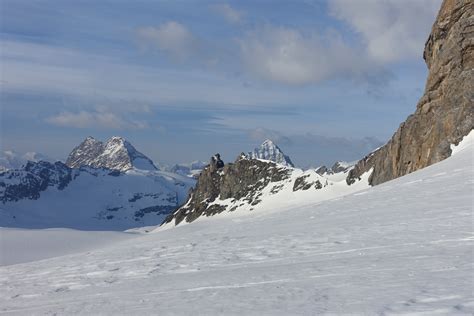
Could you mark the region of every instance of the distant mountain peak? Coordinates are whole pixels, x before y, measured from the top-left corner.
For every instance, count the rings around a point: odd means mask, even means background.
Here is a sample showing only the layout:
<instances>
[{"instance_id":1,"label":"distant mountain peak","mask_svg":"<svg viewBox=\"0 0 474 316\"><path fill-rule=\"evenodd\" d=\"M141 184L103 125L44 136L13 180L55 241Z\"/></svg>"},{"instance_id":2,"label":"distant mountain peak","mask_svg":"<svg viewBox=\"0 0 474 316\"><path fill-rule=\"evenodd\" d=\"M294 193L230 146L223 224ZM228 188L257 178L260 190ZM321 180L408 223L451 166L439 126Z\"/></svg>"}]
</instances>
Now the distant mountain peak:
<instances>
[{"instance_id":1,"label":"distant mountain peak","mask_svg":"<svg viewBox=\"0 0 474 316\"><path fill-rule=\"evenodd\" d=\"M249 153L249 157L254 159L258 159L269 160L285 166L294 167L294 165L289 157L283 153L283 152L271 139L266 139L259 147L254 149L254 151Z\"/></svg>"},{"instance_id":2,"label":"distant mountain peak","mask_svg":"<svg viewBox=\"0 0 474 316\"><path fill-rule=\"evenodd\" d=\"M80 145L73 149L66 162L69 167L76 168L83 166L89 166L99 168L106 168L115 170L124 171L134 168L145 170L158 170L152 161L152 160L137 150L135 148L132 144L122 137L114 136L109 139L104 143L89 135Z\"/></svg>"},{"instance_id":3,"label":"distant mountain peak","mask_svg":"<svg viewBox=\"0 0 474 316\"><path fill-rule=\"evenodd\" d=\"M268 139L266 139L262 144L262 146L276 146L276 145L272 140Z\"/></svg>"}]
</instances>

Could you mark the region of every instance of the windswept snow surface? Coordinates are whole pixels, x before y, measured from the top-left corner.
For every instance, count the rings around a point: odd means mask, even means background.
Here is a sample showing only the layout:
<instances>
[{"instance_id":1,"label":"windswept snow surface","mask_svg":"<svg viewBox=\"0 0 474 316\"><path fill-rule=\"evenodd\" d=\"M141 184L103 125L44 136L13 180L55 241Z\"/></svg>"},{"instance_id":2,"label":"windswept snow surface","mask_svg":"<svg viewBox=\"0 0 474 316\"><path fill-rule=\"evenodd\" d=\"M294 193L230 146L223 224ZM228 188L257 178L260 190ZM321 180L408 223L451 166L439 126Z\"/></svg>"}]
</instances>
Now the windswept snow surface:
<instances>
[{"instance_id":1,"label":"windswept snow surface","mask_svg":"<svg viewBox=\"0 0 474 316\"><path fill-rule=\"evenodd\" d=\"M0 230L0 266L8 265L33 261L96 249L126 239L135 237L138 235L129 233L108 231L83 231L68 229L28 229L6 228L1 227Z\"/></svg>"},{"instance_id":2,"label":"windswept snow surface","mask_svg":"<svg viewBox=\"0 0 474 316\"><path fill-rule=\"evenodd\" d=\"M426 315L474 313L473 278L473 147L468 145L443 162L379 186L327 201L295 205L279 211L230 213L126 240L95 250L35 262L0 267L0 314L102 314L207 315L212 314L281 315L348 313L385 315L407 313Z\"/></svg>"}]
</instances>

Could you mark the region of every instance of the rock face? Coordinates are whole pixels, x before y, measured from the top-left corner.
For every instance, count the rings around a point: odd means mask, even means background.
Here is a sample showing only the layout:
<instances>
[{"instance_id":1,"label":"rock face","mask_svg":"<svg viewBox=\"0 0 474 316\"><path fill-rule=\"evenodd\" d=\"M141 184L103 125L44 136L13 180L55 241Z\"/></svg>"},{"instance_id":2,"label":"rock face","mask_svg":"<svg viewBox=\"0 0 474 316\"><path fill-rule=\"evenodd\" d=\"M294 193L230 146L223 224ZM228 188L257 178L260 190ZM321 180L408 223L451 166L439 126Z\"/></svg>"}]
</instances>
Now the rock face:
<instances>
[{"instance_id":1,"label":"rock face","mask_svg":"<svg viewBox=\"0 0 474 316\"><path fill-rule=\"evenodd\" d=\"M164 223L168 223L174 220L176 225L182 221L191 222L201 216L209 216L217 214L227 209L226 207L216 202L227 199L240 200L244 203L252 205L260 203L261 189L265 187L271 182L277 182L287 179L291 173L290 169L279 166L275 163L262 161L255 159L249 159L243 155L232 164L227 164L221 169L216 169L209 166L204 169L199 177L195 188L191 192L187 203L167 218Z\"/></svg>"},{"instance_id":2,"label":"rock face","mask_svg":"<svg viewBox=\"0 0 474 316\"><path fill-rule=\"evenodd\" d=\"M474 128L474 2L467 0L444 0L437 18L425 46L424 56L429 72L424 94L418 103L415 113L411 115L401 125L388 143L370 154L356 164L347 177L347 183L351 184L365 172L373 168L373 172L369 180L371 185L376 185L404 175L425 167L449 157L451 153L450 144L456 144Z\"/></svg>"},{"instance_id":3,"label":"rock face","mask_svg":"<svg viewBox=\"0 0 474 316\"><path fill-rule=\"evenodd\" d=\"M84 166L90 166L96 168L106 168L115 170L124 171L134 168L145 170L157 170L151 159L150 159L138 151L127 141L120 137L111 137L105 144L102 142L97 140L92 137L87 137L79 146L73 149L66 162L66 165L72 168L78 168Z\"/></svg>"},{"instance_id":4,"label":"rock face","mask_svg":"<svg viewBox=\"0 0 474 316\"><path fill-rule=\"evenodd\" d=\"M324 165L316 169L316 172L321 175L328 174L344 173L348 171L353 167L355 163L354 162L336 161L331 168L328 168Z\"/></svg>"},{"instance_id":5,"label":"rock face","mask_svg":"<svg viewBox=\"0 0 474 316\"><path fill-rule=\"evenodd\" d=\"M289 167L267 160L253 159L242 153L234 163L227 164L222 168L216 168L211 164L202 171L198 179L196 186L191 192L187 202L172 214L167 217L162 225L177 225L183 222L191 222L202 216L212 216L220 213L237 211L241 212L273 209L295 200L304 201L309 200L318 201L339 196L368 187L368 173L363 176L363 180L349 187L345 181L348 170L338 173L326 173L322 175L313 169L304 171L300 169Z\"/></svg>"},{"instance_id":6,"label":"rock face","mask_svg":"<svg viewBox=\"0 0 474 316\"><path fill-rule=\"evenodd\" d=\"M294 167L294 166L290 158L284 154L282 150L272 141L267 139L259 147L254 149L254 151L249 153L249 158L256 159L270 160L279 164L290 167Z\"/></svg>"}]
</instances>

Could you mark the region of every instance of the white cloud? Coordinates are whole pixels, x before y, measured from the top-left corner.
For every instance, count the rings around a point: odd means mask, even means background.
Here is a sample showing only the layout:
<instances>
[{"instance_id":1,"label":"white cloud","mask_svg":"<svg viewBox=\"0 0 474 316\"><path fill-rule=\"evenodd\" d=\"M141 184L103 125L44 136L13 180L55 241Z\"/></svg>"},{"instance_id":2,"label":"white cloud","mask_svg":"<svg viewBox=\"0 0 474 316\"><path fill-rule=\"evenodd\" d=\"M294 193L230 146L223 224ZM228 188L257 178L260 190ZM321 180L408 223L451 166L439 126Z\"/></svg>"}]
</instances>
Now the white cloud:
<instances>
[{"instance_id":1,"label":"white cloud","mask_svg":"<svg viewBox=\"0 0 474 316\"><path fill-rule=\"evenodd\" d=\"M211 9L215 12L224 17L228 22L233 23L238 23L242 20L243 14L244 13L233 8L228 4L224 3L220 3L222 4L216 4L211 6Z\"/></svg>"},{"instance_id":2,"label":"white cloud","mask_svg":"<svg viewBox=\"0 0 474 316\"><path fill-rule=\"evenodd\" d=\"M193 50L196 46L197 40L189 30L183 25L175 21L170 21L157 27L152 27L150 26L137 29L137 35L141 42L145 46L154 45L159 49L181 59L187 57Z\"/></svg>"},{"instance_id":3,"label":"white cloud","mask_svg":"<svg viewBox=\"0 0 474 316\"><path fill-rule=\"evenodd\" d=\"M330 13L337 18L349 24L361 36L365 43L368 54L378 62L384 63L389 62L394 62L405 59L422 56L423 47L440 6L441 0L329 0Z\"/></svg>"},{"instance_id":4,"label":"white cloud","mask_svg":"<svg viewBox=\"0 0 474 316\"><path fill-rule=\"evenodd\" d=\"M72 112L65 111L55 116L50 117L45 120L52 125L60 126L78 128L89 128L112 129L143 129L148 127L145 122L135 121L127 121L115 114L114 113L93 111L91 112L86 111Z\"/></svg>"},{"instance_id":5,"label":"white cloud","mask_svg":"<svg viewBox=\"0 0 474 316\"><path fill-rule=\"evenodd\" d=\"M114 55L96 55L81 51L43 44L0 40L2 50L2 80L1 87L3 92L23 91L29 93L63 94L69 96L76 96L90 104L106 104L108 108L117 109L122 103L121 110L129 112L147 112L157 104L202 104L219 107L223 104L246 105L269 105L284 104L296 98L282 91L264 90L253 87L241 88L240 82L235 82L233 77L224 76L220 73L191 69L177 69L163 68L153 65L145 66L131 63Z\"/></svg>"},{"instance_id":6,"label":"white cloud","mask_svg":"<svg viewBox=\"0 0 474 316\"><path fill-rule=\"evenodd\" d=\"M273 130L259 127L248 131L248 134L251 139L256 141L261 142L267 139L269 139L279 144L283 144L287 145L291 143L291 140L287 137L282 135L280 132Z\"/></svg>"},{"instance_id":7,"label":"white cloud","mask_svg":"<svg viewBox=\"0 0 474 316\"><path fill-rule=\"evenodd\" d=\"M302 84L320 81L342 75L346 77L354 77L365 76L368 71L377 71L357 48L348 46L335 31L330 31L324 34L312 33L307 34L295 29L271 26L266 26L248 33L245 37L239 40L242 59L248 70L264 79L290 84Z\"/></svg>"},{"instance_id":8,"label":"white cloud","mask_svg":"<svg viewBox=\"0 0 474 316\"><path fill-rule=\"evenodd\" d=\"M335 78L355 79L360 82L365 81L370 83L385 82L389 75L385 69L390 63L417 58L421 59L424 45L440 6L440 0L329 0L329 13L349 25L360 37L351 40L338 31L330 29L320 32L268 25L249 32L238 41L243 62L247 70L263 79L289 84L303 84Z\"/></svg>"}]
</instances>

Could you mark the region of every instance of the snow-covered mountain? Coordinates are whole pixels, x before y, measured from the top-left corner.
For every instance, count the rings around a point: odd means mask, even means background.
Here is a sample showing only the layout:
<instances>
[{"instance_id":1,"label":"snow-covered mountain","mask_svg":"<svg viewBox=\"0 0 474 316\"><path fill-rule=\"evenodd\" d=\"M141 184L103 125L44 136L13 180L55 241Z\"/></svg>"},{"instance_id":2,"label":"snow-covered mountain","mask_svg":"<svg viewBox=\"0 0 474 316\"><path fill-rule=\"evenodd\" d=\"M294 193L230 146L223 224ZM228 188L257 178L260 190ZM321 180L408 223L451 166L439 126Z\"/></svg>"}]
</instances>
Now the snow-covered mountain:
<instances>
[{"instance_id":1,"label":"snow-covered mountain","mask_svg":"<svg viewBox=\"0 0 474 316\"><path fill-rule=\"evenodd\" d=\"M66 165L72 168L76 168L84 166L89 166L97 168L105 168L122 171L126 171L135 168L143 170L158 170L152 161L143 154L135 149L128 141L121 137L111 137L105 144L89 136L78 146L72 151L66 161Z\"/></svg>"},{"instance_id":2,"label":"snow-covered mountain","mask_svg":"<svg viewBox=\"0 0 474 316\"><path fill-rule=\"evenodd\" d=\"M254 151L249 153L247 157L254 159L259 159L272 161L282 165L290 167L294 167L294 166L290 158L286 155L283 152L273 141L267 139L257 148L254 149Z\"/></svg>"},{"instance_id":3,"label":"snow-covered mountain","mask_svg":"<svg viewBox=\"0 0 474 316\"><path fill-rule=\"evenodd\" d=\"M201 171L209 164L201 161L194 161L190 163L188 163L176 164L169 168L167 168L167 171L194 178L197 178L201 172Z\"/></svg>"},{"instance_id":4,"label":"snow-covered mountain","mask_svg":"<svg viewBox=\"0 0 474 316\"><path fill-rule=\"evenodd\" d=\"M453 156L439 163L397 179L356 193L321 202L316 194L309 194L306 199L294 199L291 206L266 208L256 212L234 212L221 216L206 218L171 229L160 228L150 234L95 235L91 238L91 233L66 230L2 230L2 249L8 260L21 260L24 253L44 260L0 267L0 306L5 314L81 314L238 315L401 315L472 315L474 311L472 292L472 253L474 242L472 232L474 169L472 155L474 148L469 145L455 147Z\"/></svg>"},{"instance_id":5,"label":"snow-covered mountain","mask_svg":"<svg viewBox=\"0 0 474 316\"><path fill-rule=\"evenodd\" d=\"M28 152L21 154L11 150L7 150L0 153L0 172L2 172L11 169L16 169L20 168L25 165L29 161L37 162L40 161L44 161L53 162L53 159L47 156L40 153L34 152Z\"/></svg>"},{"instance_id":6,"label":"snow-covered mountain","mask_svg":"<svg viewBox=\"0 0 474 316\"><path fill-rule=\"evenodd\" d=\"M50 163L42 161L37 163L29 162L23 169L9 170L0 174L0 226L7 227L39 228L62 227L90 230L122 230L134 227L160 224L164 218L185 201L189 190L195 184L193 179L168 172L133 169L123 172L102 168L83 167L79 168L71 168L60 162Z\"/></svg>"},{"instance_id":7,"label":"snow-covered mountain","mask_svg":"<svg viewBox=\"0 0 474 316\"><path fill-rule=\"evenodd\" d=\"M158 171L151 160L137 150L127 141L119 137L112 137L105 144L89 136L70 154L66 164L61 162L51 163L45 161L29 162L21 168L7 170L0 174L0 226L34 228L65 227L90 230L95 229L122 230L134 227L160 224L166 217L186 200L188 192L195 183L195 179L169 172Z\"/></svg>"}]
</instances>

